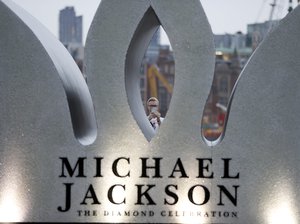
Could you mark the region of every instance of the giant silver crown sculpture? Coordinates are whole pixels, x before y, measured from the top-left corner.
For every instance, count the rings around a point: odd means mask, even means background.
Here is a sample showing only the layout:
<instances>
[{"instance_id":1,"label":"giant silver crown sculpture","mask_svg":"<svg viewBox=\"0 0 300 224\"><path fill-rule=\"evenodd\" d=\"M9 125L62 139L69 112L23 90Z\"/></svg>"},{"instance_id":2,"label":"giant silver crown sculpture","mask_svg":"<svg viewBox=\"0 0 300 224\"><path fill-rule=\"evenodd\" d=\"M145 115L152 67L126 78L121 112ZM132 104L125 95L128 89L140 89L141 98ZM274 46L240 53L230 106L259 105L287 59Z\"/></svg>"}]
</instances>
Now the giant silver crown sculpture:
<instances>
[{"instance_id":1,"label":"giant silver crown sculpture","mask_svg":"<svg viewBox=\"0 0 300 224\"><path fill-rule=\"evenodd\" d=\"M0 0L0 98L0 221L29 222L47 221L58 222L184 223L284 223L295 224L299 222L300 138L299 100L300 96L300 47L298 43L300 34L300 11L299 7L289 14L258 48L241 74L230 102L230 110L224 135L216 142L209 142L201 137L201 117L211 85L214 67L214 52L212 32L199 0L102 0L89 32L86 45L86 62L88 87L75 64L62 45L30 15L9 0ZM139 68L148 43L159 25L164 26L173 48L176 62L176 76L174 92L167 117L156 135L147 121L139 95Z\"/></svg>"}]
</instances>

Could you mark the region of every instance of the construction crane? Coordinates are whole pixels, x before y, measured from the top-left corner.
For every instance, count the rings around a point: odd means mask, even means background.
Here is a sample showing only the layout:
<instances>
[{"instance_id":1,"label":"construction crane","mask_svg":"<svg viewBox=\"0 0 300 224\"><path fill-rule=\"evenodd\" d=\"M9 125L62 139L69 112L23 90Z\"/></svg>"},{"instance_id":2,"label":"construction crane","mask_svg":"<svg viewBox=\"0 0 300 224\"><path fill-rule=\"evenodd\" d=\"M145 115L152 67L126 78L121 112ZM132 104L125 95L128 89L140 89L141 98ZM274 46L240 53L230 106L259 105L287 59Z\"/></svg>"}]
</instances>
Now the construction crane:
<instances>
[{"instance_id":1,"label":"construction crane","mask_svg":"<svg viewBox=\"0 0 300 224\"><path fill-rule=\"evenodd\" d=\"M271 8L269 19L270 22L272 22L275 8L277 4L277 0L274 0L273 3L270 4Z\"/></svg>"},{"instance_id":2,"label":"construction crane","mask_svg":"<svg viewBox=\"0 0 300 224\"><path fill-rule=\"evenodd\" d=\"M147 79L150 91L150 95L153 97L159 98L158 97L157 78L161 83L166 89L168 93L172 94L173 90L173 87L168 81L159 71L158 67L154 64L153 64L148 68L147 73Z\"/></svg>"},{"instance_id":3,"label":"construction crane","mask_svg":"<svg viewBox=\"0 0 300 224\"><path fill-rule=\"evenodd\" d=\"M270 4L271 8L269 19L269 31L271 31L273 29L274 23L273 19L275 7L277 6L277 0L274 0L273 3Z\"/></svg>"}]
</instances>

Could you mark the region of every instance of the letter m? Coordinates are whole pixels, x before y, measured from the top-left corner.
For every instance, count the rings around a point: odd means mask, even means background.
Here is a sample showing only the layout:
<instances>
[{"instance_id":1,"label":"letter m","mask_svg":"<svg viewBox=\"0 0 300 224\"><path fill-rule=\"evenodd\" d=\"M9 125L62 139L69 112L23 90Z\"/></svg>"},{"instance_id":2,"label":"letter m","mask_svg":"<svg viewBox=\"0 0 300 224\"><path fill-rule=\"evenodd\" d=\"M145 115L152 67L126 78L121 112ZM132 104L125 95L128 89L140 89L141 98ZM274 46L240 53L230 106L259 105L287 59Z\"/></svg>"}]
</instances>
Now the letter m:
<instances>
[{"instance_id":1,"label":"letter m","mask_svg":"<svg viewBox=\"0 0 300 224\"><path fill-rule=\"evenodd\" d=\"M86 157L79 157L76 164L75 165L73 169L68 160L68 158L64 157L60 157L60 158L62 162L62 171L60 176L58 177L68 177L65 174L65 170L66 172L67 170L68 176L73 177L74 174L77 168L77 176L75 177L87 177L84 174L84 159L85 161Z\"/></svg>"}]
</instances>

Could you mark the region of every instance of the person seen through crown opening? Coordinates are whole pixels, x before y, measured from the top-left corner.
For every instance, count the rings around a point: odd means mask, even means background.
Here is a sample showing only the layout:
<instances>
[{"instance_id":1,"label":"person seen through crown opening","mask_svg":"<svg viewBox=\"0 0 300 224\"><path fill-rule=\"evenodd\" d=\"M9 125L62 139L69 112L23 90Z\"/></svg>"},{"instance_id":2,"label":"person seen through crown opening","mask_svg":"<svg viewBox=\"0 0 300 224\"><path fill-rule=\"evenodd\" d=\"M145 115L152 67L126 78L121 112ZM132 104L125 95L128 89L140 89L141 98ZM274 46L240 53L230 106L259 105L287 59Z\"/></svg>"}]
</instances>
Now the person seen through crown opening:
<instances>
[{"instance_id":1,"label":"person seen through crown opening","mask_svg":"<svg viewBox=\"0 0 300 224\"><path fill-rule=\"evenodd\" d=\"M161 124L164 119L161 115L159 111L159 102L157 98L153 97L152 97L148 99L147 103L147 107L149 112L148 119L151 125L154 129L155 130L157 130Z\"/></svg>"}]
</instances>

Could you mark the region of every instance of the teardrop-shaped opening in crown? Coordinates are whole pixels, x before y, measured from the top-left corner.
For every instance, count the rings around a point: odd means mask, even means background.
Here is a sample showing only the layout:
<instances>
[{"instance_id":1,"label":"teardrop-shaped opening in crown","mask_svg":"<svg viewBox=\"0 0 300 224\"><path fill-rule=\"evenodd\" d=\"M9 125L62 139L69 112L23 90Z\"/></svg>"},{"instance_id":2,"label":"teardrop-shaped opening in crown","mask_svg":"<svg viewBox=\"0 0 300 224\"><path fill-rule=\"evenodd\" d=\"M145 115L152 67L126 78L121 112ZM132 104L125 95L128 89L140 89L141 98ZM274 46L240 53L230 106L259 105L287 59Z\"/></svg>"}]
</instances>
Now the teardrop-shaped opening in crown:
<instances>
[{"instance_id":1,"label":"teardrop-shaped opening in crown","mask_svg":"<svg viewBox=\"0 0 300 224\"><path fill-rule=\"evenodd\" d=\"M170 43L168 38L163 28L160 26L155 33L152 38L145 55L141 66L140 89L141 97L146 115L151 125L156 132L162 123L166 116L172 96L174 83L175 73L175 65L173 53L170 47ZM162 38L162 37L164 34L164 44Z\"/></svg>"},{"instance_id":2,"label":"teardrop-shaped opening in crown","mask_svg":"<svg viewBox=\"0 0 300 224\"><path fill-rule=\"evenodd\" d=\"M216 61L215 65L214 78L204 111L204 114L202 118L202 137L208 146L215 146L221 142L225 136L226 129L232 101L239 78L245 62L250 56L244 55L240 57L236 49L231 53L226 53L226 54L222 51L216 51Z\"/></svg>"},{"instance_id":3,"label":"teardrop-shaped opening in crown","mask_svg":"<svg viewBox=\"0 0 300 224\"><path fill-rule=\"evenodd\" d=\"M126 60L125 75L126 91L129 104L132 113L137 123L147 140L150 141L157 132L166 115L172 95L175 75L175 66L173 54L169 42L158 18L153 9L150 7L145 14L138 26L131 41L127 54ZM166 44L161 44L160 39L161 33L163 33Z\"/></svg>"}]
</instances>

